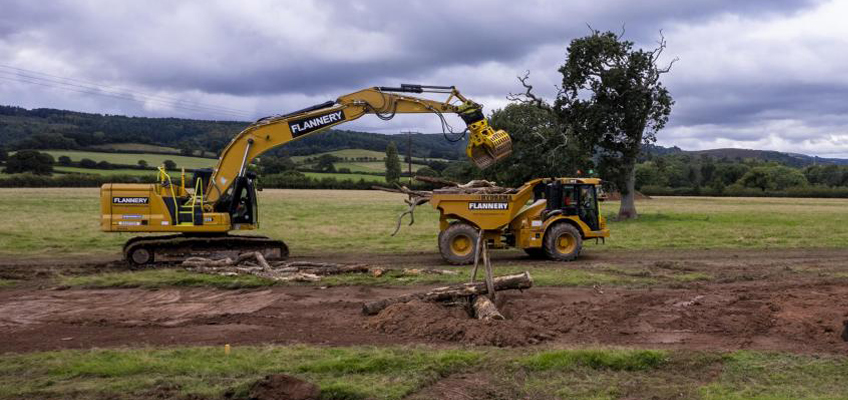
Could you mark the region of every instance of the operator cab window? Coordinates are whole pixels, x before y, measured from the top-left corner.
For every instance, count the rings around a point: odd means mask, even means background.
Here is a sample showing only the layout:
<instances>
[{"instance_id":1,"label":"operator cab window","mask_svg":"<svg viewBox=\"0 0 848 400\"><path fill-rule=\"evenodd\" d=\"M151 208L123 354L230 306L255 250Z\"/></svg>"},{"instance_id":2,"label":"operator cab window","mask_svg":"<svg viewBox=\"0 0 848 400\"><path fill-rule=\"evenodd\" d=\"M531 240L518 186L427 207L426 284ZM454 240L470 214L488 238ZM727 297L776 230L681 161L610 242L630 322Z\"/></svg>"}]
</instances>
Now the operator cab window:
<instances>
[{"instance_id":1,"label":"operator cab window","mask_svg":"<svg viewBox=\"0 0 848 400\"><path fill-rule=\"evenodd\" d=\"M579 218L593 230L599 230L599 221L597 204L596 189L594 185L580 185L580 200Z\"/></svg>"}]
</instances>

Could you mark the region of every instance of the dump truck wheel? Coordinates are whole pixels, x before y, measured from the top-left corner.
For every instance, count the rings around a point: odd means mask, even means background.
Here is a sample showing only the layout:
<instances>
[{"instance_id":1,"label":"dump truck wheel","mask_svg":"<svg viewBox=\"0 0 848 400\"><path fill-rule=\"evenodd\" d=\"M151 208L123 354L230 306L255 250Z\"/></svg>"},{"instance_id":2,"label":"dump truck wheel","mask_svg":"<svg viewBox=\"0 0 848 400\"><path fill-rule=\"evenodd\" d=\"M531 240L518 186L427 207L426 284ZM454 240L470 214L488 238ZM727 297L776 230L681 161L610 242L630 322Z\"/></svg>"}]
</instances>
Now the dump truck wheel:
<instances>
[{"instance_id":1,"label":"dump truck wheel","mask_svg":"<svg viewBox=\"0 0 848 400\"><path fill-rule=\"evenodd\" d=\"M568 223L559 223L550 228L547 232L544 239L544 251L547 257L553 260L568 261L572 261L578 257L582 249L582 238L578 230Z\"/></svg>"},{"instance_id":2,"label":"dump truck wheel","mask_svg":"<svg viewBox=\"0 0 848 400\"><path fill-rule=\"evenodd\" d=\"M540 248L523 248L524 252L531 258L536 259L541 259L546 257L546 255L544 249Z\"/></svg>"},{"instance_id":3,"label":"dump truck wheel","mask_svg":"<svg viewBox=\"0 0 848 400\"><path fill-rule=\"evenodd\" d=\"M472 263L474 260L474 253L476 245L478 232L476 228L467 223L461 222L453 222L447 229L440 233L439 238L439 250L444 260L453 265L463 265Z\"/></svg>"}]
</instances>

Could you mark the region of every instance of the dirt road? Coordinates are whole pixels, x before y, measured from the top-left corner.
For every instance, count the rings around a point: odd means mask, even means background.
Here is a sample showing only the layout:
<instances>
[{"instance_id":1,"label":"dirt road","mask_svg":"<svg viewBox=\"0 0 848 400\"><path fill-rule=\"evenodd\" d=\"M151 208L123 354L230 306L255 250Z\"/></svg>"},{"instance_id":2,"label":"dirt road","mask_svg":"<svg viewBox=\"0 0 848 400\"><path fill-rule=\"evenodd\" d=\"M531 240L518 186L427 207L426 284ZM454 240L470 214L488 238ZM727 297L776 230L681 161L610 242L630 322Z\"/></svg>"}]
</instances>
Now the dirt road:
<instances>
[{"instance_id":1,"label":"dirt road","mask_svg":"<svg viewBox=\"0 0 848 400\"><path fill-rule=\"evenodd\" d=\"M421 303L393 306L373 318L360 315L361 303L423 289L419 287L276 287L258 290L160 289L59 290L39 287L39 279L59 269L82 274L120 267L106 263L7 263L0 268L0 275L29 276L30 282L18 288L0 290L0 353L72 348L151 345L291 344L296 343L343 345L399 343L472 344L477 345L520 346L550 343L559 345L592 344L695 349L747 349L848 354L848 344L840 338L848 313L848 275L840 277L840 271L848 272L847 251L785 250L778 251L692 252L600 252L577 263L563 264L565 268L593 268L600 263L616 265L619 269L679 269L710 273L714 278L707 282L692 282L663 287L621 287L585 288L539 287L498 297L499 307L509 320L486 323L468 319L461 307L449 309ZM404 264L429 263L428 255L403 257ZM505 254L494 262L530 262L516 254ZM372 262L397 263L401 260L387 256Z\"/></svg>"}]
</instances>

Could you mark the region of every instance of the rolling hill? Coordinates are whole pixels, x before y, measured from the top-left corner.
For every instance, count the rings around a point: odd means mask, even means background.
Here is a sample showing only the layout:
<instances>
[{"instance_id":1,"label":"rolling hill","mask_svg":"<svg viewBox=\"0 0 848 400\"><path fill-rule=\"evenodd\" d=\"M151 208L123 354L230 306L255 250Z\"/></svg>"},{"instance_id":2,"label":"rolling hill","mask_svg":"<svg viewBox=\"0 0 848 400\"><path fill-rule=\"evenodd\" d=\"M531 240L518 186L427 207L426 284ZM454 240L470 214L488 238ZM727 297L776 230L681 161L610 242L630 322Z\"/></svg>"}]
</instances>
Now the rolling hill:
<instances>
[{"instance_id":1,"label":"rolling hill","mask_svg":"<svg viewBox=\"0 0 848 400\"><path fill-rule=\"evenodd\" d=\"M212 121L169 118L153 118L95 114L53 109L28 109L10 106L0 106L0 145L9 149L44 149L103 150L107 148L119 151L159 148L156 152L167 153L177 149L203 150L216 153L225 147L229 141L249 123L236 121ZM360 149L384 152L390 141L395 141L403 154L406 142L406 136L391 135L343 130L330 130L325 132L288 143L273 151L278 155L299 156L346 149ZM414 157L427 158L459 159L463 154L465 142L449 142L440 134L412 134L412 153Z\"/></svg>"},{"instance_id":2,"label":"rolling hill","mask_svg":"<svg viewBox=\"0 0 848 400\"><path fill-rule=\"evenodd\" d=\"M728 148L711 149L707 150L689 151L683 150L677 147L667 147L650 145L645 148L645 153L656 155L679 154L685 154L697 156L704 155L714 158L719 159L739 160L752 159L775 162L785 165L795 167L803 167L816 164L848 165L848 159L832 158L825 158L796 153L792 153L767 150Z\"/></svg>"}]
</instances>

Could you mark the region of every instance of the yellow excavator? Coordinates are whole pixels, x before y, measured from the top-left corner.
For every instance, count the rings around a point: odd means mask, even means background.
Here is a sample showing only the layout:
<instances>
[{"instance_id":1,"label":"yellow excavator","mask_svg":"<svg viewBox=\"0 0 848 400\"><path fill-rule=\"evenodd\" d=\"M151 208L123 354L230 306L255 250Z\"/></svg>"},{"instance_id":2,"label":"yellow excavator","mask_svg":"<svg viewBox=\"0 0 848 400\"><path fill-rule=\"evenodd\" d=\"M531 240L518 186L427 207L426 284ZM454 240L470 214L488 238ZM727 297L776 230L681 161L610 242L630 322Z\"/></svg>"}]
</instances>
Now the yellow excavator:
<instances>
[{"instance_id":1,"label":"yellow excavator","mask_svg":"<svg viewBox=\"0 0 848 400\"><path fill-rule=\"evenodd\" d=\"M108 183L101 186L101 230L109 232L146 232L171 234L132 237L123 247L124 259L135 265L164 261L180 261L189 256L235 256L246 251L259 251L269 258L278 259L288 256L288 249L284 242L260 236L228 235L230 231L252 230L258 228L258 214L255 184L256 175L246 170L252 160L271 149L289 142L359 118L367 114L374 114L384 120L391 119L396 113L434 113L441 119L443 127L448 126L443 114L458 114L467 126L467 155L481 170L508 156L512 148L511 138L506 132L490 127L480 105L466 98L453 86L433 86L404 84L399 87L373 87L342 96L337 99L283 115L268 117L258 120L236 135L223 151L215 168L195 170L191 185L186 187L184 178L177 185L163 168L159 169L157 184L130 184ZM445 101L438 101L399 93L437 93L449 95Z\"/></svg>"}]
</instances>

